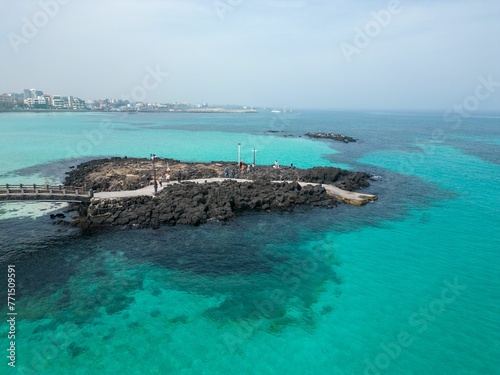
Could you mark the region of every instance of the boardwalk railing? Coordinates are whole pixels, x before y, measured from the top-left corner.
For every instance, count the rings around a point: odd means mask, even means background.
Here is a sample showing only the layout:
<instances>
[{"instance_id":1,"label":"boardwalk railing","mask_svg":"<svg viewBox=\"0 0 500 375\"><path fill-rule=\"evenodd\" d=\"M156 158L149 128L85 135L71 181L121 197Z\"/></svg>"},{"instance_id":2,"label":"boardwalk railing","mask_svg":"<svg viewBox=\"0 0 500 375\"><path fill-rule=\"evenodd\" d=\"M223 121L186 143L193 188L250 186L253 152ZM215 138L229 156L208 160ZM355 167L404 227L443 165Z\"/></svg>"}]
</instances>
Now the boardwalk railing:
<instances>
[{"instance_id":1,"label":"boardwalk railing","mask_svg":"<svg viewBox=\"0 0 500 375\"><path fill-rule=\"evenodd\" d=\"M0 200L15 200L20 198L25 199L31 199L35 200L40 199L56 200L86 200L90 198L92 194L90 194L82 187L77 187L58 185L56 186L52 185L22 184L17 185L9 184L0 185Z\"/></svg>"}]
</instances>

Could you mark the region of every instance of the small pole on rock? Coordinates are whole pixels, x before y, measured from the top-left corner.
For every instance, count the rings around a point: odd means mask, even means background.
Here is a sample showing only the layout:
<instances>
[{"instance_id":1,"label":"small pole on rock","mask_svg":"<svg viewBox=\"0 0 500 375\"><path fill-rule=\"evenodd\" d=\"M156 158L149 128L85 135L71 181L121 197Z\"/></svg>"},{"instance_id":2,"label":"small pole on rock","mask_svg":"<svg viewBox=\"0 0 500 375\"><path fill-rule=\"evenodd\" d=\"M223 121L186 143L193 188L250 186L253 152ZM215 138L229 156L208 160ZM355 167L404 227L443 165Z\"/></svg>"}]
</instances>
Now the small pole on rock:
<instances>
[{"instance_id":1,"label":"small pole on rock","mask_svg":"<svg viewBox=\"0 0 500 375\"><path fill-rule=\"evenodd\" d=\"M154 154L150 154L150 157L153 163L153 169L154 187L154 191L156 195L158 188L158 187L156 179L156 174L155 163L156 155Z\"/></svg>"},{"instance_id":2,"label":"small pole on rock","mask_svg":"<svg viewBox=\"0 0 500 375\"><path fill-rule=\"evenodd\" d=\"M253 164L255 167L256 163L256 154L257 150L256 149L252 149L253 155Z\"/></svg>"}]
</instances>

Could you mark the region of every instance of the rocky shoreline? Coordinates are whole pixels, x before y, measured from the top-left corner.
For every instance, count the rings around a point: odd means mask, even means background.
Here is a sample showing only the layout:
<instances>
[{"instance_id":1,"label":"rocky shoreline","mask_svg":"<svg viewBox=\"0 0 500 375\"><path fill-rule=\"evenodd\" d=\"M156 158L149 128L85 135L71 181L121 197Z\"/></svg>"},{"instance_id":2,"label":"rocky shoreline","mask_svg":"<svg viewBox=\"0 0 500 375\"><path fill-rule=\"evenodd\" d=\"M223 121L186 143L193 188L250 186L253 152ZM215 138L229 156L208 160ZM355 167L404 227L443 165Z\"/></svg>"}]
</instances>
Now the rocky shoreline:
<instances>
[{"instance_id":1,"label":"rocky shoreline","mask_svg":"<svg viewBox=\"0 0 500 375\"><path fill-rule=\"evenodd\" d=\"M224 222L245 211L275 211L292 210L298 207L320 207L331 208L341 204L342 200L328 192L321 184L326 184L346 190L353 191L369 186L370 175L362 172L353 172L331 167L319 167L304 169L287 167L259 166L242 168L236 163L219 162L205 163L186 163L170 159L156 159L155 164L157 181L162 181L163 189L155 195L147 195L105 199L101 198L93 198L88 206L73 221L73 225L77 225L84 230L103 227L122 226L134 228L157 228L161 225L199 225L211 221ZM67 174L66 185L81 186L96 192L133 190L150 186L154 180L151 159L113 158L96 160L81 164ZM221 181L204 183L202 179L212 179L219 176ZM246 179L243 183L227 177ZM187 180L201 179L203 183L196 183Z\"/></svg>"},{"instance_id":2,"label":"rocky shoreline","mask_svg":"<svg viewBox=\"0 0 500 375\"><path fill-rule=\"evenodd\" d=\"M298 183L285 183L255 182L241 183L230 180L219 183L200 184L189 182L173 185L155 196L144 196L105 200L97 199L93 200L87 210L87 217L81 221L80 226L84 229L95 227L120 225L141 228L157 228L161 225L192 225L196 226L209 221L224 222L233 218L236 214L247 211L277 211L290 210L297 206L323 207L332 208L340 203L337 199L328 195L323 187L310 185L302 188Z\"/></svg>"}]
</instances>

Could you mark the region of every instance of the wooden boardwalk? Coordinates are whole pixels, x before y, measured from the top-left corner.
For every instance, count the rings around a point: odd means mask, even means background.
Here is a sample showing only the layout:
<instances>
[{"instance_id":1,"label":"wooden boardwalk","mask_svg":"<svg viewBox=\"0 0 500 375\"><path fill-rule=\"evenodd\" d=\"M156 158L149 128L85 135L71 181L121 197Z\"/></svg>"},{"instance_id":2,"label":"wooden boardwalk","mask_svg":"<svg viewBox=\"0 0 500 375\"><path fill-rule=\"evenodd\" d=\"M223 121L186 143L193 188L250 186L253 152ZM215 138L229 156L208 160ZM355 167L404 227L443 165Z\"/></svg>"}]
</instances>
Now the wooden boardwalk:
<instances>
[{"instance_id":1,"label":"wooden boardwalk","mask_svg":"<svg viewBox=\"0 0 500 375\"><path fill-rule=\"evenodd\" d=\"M49 185L23 184L15 185L7 184L5 185L0 185L0 202L4 201L24 201L77 202L89 202L92 197L99 199L115 199L138 196L155 196L154 187L151 185L141 189L130 191L102 192L98 192L94 194L90 194L82 187L76 187L59 185L55 186ZM377 199L376 195L345 191L332 185L322 184L328 193L337 197L348 204L355 205L363 205ZM187 182L203 183L218 182L227 180L223 178L208 178L204 179L187 180ZM177 182L169 182L158 188L158 192L172 184L177 184ZM241 183L246 182L250 182L252 180L238 179L233 180ZM314 183L299 182L302 186L309 185L319 185ZM286 182L284 181L272 181L275 182Z\"/></svg>"},{"instance_id":2,"label":"wooden boardwalk","mask_svg":"<svg viewBox=\"0 0 500 375\"><path fill-rule=\"evenodd\" d=\"M3 185L0 185L0 201L23 201L27 200L38 201L69 202L87 202L91 198L84 188L80 187L76 187L59 185L55 186L51 185L23 184L16 185L10 184Z\"/></svg>"}]
</instances>

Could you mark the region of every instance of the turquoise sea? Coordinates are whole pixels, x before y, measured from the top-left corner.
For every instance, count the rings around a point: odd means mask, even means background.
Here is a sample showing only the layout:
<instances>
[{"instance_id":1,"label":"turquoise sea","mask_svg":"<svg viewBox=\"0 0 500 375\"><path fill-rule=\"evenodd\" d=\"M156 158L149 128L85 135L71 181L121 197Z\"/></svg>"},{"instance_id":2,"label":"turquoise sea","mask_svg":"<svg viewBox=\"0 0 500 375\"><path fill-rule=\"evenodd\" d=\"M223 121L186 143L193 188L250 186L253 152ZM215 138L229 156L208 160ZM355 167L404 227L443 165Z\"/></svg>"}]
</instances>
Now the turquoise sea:
<instances>
[{"instance_id":1,"label":"turquoise sea","mask_svg":"<svg viewBox=\"0 0 500 375\"><path fill-rule=\"evenodd\" d=\"M271 164L277 159L282 166L308 167L323 165L366 171L376 176L367 192L378 194L379 200L363 207L341 206L330 210L316 209L288 213L244 214L225 225L209 223L200 227L162 227L157 230L106 230L86 237L74 229L53 225L48 213L62 211L57 204L0 203L0 277L4 280L0 310L3 320L0 338L0 374L371 374L432 374L469 375L500 374L500 133L500 114L492 113L450 118L441 113L296 111L292 113L220 114L0 113L0 184L61 182L65 172L81 161L101 156L147 157L151 154L188 161L237 160L237 143L241 143L242 160L252 162L254 147L258 164ZM9 366L6 266L15 264L16 278L15 369ZM306 139L307 131L330 131L356 137L360 142L348 144Z\"/></svg>"}]
</instances>

